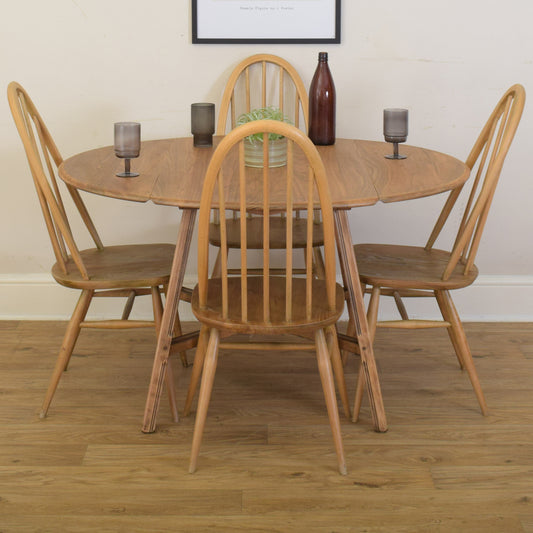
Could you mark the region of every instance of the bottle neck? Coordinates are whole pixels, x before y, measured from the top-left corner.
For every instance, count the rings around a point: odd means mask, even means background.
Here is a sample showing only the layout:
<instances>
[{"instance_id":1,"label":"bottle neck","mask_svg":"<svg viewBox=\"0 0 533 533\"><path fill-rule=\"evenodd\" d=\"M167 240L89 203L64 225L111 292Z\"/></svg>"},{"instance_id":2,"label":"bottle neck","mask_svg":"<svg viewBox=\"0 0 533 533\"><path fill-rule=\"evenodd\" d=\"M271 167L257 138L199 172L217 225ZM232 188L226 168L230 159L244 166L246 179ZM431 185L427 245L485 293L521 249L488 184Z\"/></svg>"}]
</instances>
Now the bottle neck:
<instances>
[{"instance_id":1,"label":"bottle neck","mask_svg":"<svg viewBox=\"0 0 533 533\"><path fill-rule=\"evenodd\" d=\"M328 54L325 52L320 52L318 58L319 63L327 63L328 61Z\"/></svg>"}]
</instances>

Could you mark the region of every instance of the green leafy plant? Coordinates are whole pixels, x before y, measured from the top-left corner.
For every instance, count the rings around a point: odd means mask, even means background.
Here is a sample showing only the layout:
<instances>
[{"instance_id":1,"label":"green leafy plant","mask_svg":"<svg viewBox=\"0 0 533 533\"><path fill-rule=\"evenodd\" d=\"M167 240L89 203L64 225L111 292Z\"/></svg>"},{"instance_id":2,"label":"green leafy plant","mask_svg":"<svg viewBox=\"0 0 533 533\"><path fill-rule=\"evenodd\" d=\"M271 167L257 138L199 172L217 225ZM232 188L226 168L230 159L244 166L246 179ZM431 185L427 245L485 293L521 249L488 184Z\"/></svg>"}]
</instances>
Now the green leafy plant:
<instances>
[{"instance_id":1,"label":"green leafy plant","mask_svg":"<svg viewBox=\"0 0 533 533\"><path fill-rule=\"evenodd\" d=\"M269 119L270 120L275 120L291 124L293 122L287 117L286 117L280 109L274 106L270 106L265 108L254 109L249 112L241 114L237 121L237 125L240 125L257 120ZM251 142L263 142L263 133L256 133L246 138ZM269 137L270 141L281 139L284 136L270 132Z\"/></svg>"}]
</instances>

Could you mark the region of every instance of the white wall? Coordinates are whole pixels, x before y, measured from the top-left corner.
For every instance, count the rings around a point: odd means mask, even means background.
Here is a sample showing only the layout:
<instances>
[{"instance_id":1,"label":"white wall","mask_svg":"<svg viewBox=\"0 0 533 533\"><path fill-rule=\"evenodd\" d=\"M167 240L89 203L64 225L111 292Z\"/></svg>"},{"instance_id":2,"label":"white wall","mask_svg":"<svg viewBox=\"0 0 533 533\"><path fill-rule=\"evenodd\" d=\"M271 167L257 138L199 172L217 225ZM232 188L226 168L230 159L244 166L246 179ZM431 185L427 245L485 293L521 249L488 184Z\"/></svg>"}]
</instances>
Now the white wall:
<instances>
[{"instance_id":1,"label":"white wall","mask_svg":"<svg viewBox=\"0 0 533 533\"><path fill-rule=\"evenodd\" d=\"M112 142L112 124L121 120L141 121L144 140L189 135L189 105L195 101L219 101L227 75L237 62L250 54L265 51L280 54L293 63L309 87L319 49L328 52L337 90L337 136L381 140L381 115L383 107L398 106L410 108L410 143L465 157L493 106L508 86L519 81L528 89L533 86L533 39L530 35L533 5L530 0L480 0L436 2L405 0L401 3L342 0L342 45L191 45L189 0L20 0L4 5L0 19L0 86L5 88L11 79L19 81L29 92L44 117L64 157ZM504 170L477 262L482 274L477 284L458 298L458 307L465 319L506 320L533 320L533 218L531 212L533 180L530 170L533 123L528 105ZM52 256L22 148L5 97L0 99L0 150L3 198L0 214L1 233L0 260L0 317L56 318L70 315L73 292L55 286L48 275ZM87 202L105 242L174 241L179 215L172 208L135 204L88 195ZM351 213L352 230L357 241L422 242L444 199L434 198L361 209ZM188 280L194 280L195 248L188 269Z\"/></svg>"}]
</instances>

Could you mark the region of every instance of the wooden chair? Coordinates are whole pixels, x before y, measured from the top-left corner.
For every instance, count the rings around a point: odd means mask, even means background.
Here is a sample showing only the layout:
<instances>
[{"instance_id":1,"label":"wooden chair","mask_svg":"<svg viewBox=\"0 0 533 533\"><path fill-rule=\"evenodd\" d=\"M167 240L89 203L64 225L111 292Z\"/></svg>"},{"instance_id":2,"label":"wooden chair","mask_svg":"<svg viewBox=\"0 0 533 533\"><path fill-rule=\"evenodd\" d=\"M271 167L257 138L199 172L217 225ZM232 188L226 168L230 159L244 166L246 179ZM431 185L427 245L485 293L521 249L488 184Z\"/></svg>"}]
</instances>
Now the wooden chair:
<instances>
[{"instance_id":1,"label":"wooden chair","mask_svg":"<svg viewBox=\"0 0 533 533\"><path fill-rule=\"evenodd\" d=\"M81 251L76 244L60 192L56 172L62 158L46 126L32 101L24 89L14 81L8 86L8 100L15 123L24 147L56 259L52 269L52 275L58 283L66 287L82 290L80 297L69 322L42 408L41 418L45 417L62 374L66 370L81 328L105 328L110 329L152 327L158 329L162 314L161 292L168 285L175 246L168 244L151 244L112 246L104 247L78 190L70 185L66 187L96 247ZM85 317L93 297L127 297L126 304L120 320L85 321ZM142 295L152 295L154 321L129 320L129 316L136 297ZM172 373L167 371L167 385L173 418L177 421L178 415L175 398ZM179 321L175 326L178 333L180 328Z\"/></svg>"},{"instance_id":2,"label":"wooden chair","mask_svg":"<svg viewBox=\"0 0 533 533\"><path fill-rule=\"evenodd\" d=\"M425 247L373 244L362 244L354 246L361 282L371 295L367 312L370 333L373 339L377 327L401 328L406 329L443 327L447 329L461 367L467 371L483 415L487 415L487 407L461 321L452 300L450 291L463 288L472 284L479 273L474 262L501 170L521 117L525 100L525 91L521 85L514 85L503 95L483 129L465 163L472 170L472 185L455 241L450 251L435 249L434 245L462 191L463 185L451 191ZM435 297L444 321L410 320L402 300L405 297ZM380 296L393 296L401 316L401 320L377 321ZM353 417L357 421L362 399L364 380L360 372L357 386Z\"/></svg>"},{"instance_id":3,"label":"wooden chair","mask_svg":"<svg viewBox=\"0 0 533 533\"><path fill-rule=\"evenodd\" d=\"M223 95L217 126L217 135L223 135L237 126L239 116L254 109L276 105L295 126L307 131L308 121L308 96L304 85L295 68L283 58L268 54L257 54L247 58L236 66L230 76ZM283 250L285 246L286 220L281 216L271 213L270 248ZM323 260L320 248L323 244L323 236L319 216L315 212L314 217L315 222L313 263L316 275L323 276ZM262 249L261 232L262 220L249 212L248 216L247 249ZM240 223L236 211L226 221L227 231L226 242L229 249L240 249ZM306 220L301 218L300 213L296 211L293 223L293 248L304 249L306 244ZM210 243L216 247L220 247L220 228L218 212L215 212L214 220L210 227L209 236ZM214 273L220 273L220 253L215 262ZM273 272L283 273L283 269L272 269ZM236 272L230 268L231 273Z\"/></svg>"},{"instance_id":4,"label":"wooden chair","mask_svg":"<svg viewBox=\"0 0 533 533\"><path fill-rule=\"evenodd\" d=\"M199 379L202 375L189 472L195 471L213 383L219 349L316 350L318 364L337 455L339 471L344 474L346 470L332 372L333 367L345 411L349 418L349 407L336 333L335 324L343 309L343 289L335 281L335 250L333 214L324 167L317 150L305 134L293 126L276 121L264 120L249 123L232 130L222 141L214 153L206 174L199 214L198 284L193 292L192 303L193 312L202 325L184 412L188 415ZM208 267L210 212L213 207L238 210L242 213L252 210L263 213L263 260L259 275L251 275L246 245L248 241L246 217L240 217L240 276L228 276L227 230L224 221L220 224L221 242L221 276L208 279ZM307 217L307 241L305 251L308 260L305 277L294 277L293 258L294 209L302 209L307 216L319 205L322 213L324 242L324 279L313 277L311 262L315 226L312 217ZM282 133L288 140L288 159L286 167L279 169L252 169L244 165L243 138L258 132L263 134L266 158L268 150L268 133ZM271 275L268 218L273 209L285 212L287 223L285 257L286 276ZM235 334L292 335L314 340L309 342L242 344L221 342L221 338ZM228 200L229 191L239 202Z\"/></svg>"}]
</instances>

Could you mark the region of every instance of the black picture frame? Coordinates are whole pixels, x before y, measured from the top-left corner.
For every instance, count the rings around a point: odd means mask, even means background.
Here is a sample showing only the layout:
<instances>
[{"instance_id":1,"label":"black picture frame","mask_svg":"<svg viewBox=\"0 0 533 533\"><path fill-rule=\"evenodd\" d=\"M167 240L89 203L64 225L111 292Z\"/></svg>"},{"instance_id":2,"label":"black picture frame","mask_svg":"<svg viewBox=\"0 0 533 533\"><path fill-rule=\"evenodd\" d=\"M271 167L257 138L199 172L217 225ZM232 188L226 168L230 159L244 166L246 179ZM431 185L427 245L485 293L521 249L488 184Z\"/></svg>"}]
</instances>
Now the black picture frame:
<instances>
[{"instance_id":1,"label":"black picture frame","mask_svg":"<svg viewBox=\"0 0 533 533\"><path fill-rule=\"evenodd\" d=\"M294 37L277 34L277 30L281 25L272 24L272 36L253 37L245 34L238 36L239 29L232 31L232 35L224 35L222 30L218 36L216 30L204 31L211 21L215 26L223 26L224 20L220 18L220 13L213 13L213 21L198 19L202 7L207 7L212 0L191 0L192 28L192 44L331 44L339 44L341 40L341 0L322 0L324 6L317 6L325 12L321 20L330 20L329 28L309 28L305 27L305 19L302 19L301 25L297 28L299 35ZM231 0L230 7L234 12L230 16L235 16L235 9L239 9L248 16L264 16L259 9L269 9L251 5L255 3L272 4L272 1L257 2L259 0ZM291 8L304 12L306 0L298 0L298 4L293 0L277 0L281 6L270 8L279 12L279 17L286 17ZM317 0L309 0L310 6L316 7ZM277 17L276 11L271 11L269 17ZM302 34L309 30L309 35ZM329 34L324 36L324 31ZM284 2L287 7L283 7ZM206 17L210 16L209 12Z\"/></svg>"}]
</instances>

